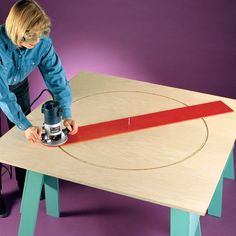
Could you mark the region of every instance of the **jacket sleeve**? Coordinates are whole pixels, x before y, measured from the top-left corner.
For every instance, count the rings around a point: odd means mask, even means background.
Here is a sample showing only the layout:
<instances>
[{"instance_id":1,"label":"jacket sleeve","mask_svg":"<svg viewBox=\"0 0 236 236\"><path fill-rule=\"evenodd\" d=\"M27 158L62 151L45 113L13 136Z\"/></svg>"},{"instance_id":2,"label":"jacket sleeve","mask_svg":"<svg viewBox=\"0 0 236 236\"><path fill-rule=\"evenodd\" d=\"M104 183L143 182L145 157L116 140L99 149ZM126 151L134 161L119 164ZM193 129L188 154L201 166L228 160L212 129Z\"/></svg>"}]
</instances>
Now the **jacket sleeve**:
<instances>
[{"instance_id":1,"label":"jacket sleeve","mask_svg":"<svg viewBox=\"0 0 236 236\"><path fill-rule=\"evenodd\" d=\"M71 110L71 104L72 98L71 91L69 83L66 78L65 72L60 60L52 44L52 42L50 38L46 38L48 39L45 39L46 48L40 62L38 66L43 78L46 85L53 95L55 100L58 101L62 109L62 113L63 119L72 117Z\"/></svg>"},{"instance_id":2,"label":"jacket sleeve","mask_svg":"<svg viewBox=\"0 0 236 236\"><path fill-rule=\"evenodd\" d=\"M17 102L17 100L15 94L10 91L9 88L9 87L1 76L0 77L0 107L10 121L15 124L20 129L24 131L32 125L26 117L21 108Z\"/></svg>"}]
</instances>

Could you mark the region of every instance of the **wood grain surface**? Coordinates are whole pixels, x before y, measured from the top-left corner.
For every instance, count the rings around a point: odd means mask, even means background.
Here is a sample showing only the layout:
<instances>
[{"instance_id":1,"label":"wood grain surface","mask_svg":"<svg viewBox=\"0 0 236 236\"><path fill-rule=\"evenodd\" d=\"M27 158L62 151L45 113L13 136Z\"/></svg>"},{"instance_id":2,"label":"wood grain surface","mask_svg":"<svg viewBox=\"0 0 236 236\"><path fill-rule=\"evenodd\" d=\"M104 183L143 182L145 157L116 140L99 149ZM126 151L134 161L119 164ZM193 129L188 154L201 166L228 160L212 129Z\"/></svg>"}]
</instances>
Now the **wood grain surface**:
<instances>
[{"instance_id":1,"label":"wood grain surface","mask_svg":"<svg viewBox=\"0 0 236 236\"><path fill-rule=\"evenodd\" d=\"M35 145L26 140L22 131L14 128L0 139L0 161L6 163L74 182L166 206L204 215L208 207L235 140L236 132L236 112L231 112L218 115L175 123L97 139L89 140L85 142L75 142L56 148L49 148L39 144ZM216 101L222 101L232 109L236 111L236 100L164 86L128 79L88 72L81 72L70 81L73 95L73 102L72 106L73 116L81 126L150 113L157 112ZM40 105L28 117L34 125L43 126L43 116Z\"/></svg>"}]
</instances>

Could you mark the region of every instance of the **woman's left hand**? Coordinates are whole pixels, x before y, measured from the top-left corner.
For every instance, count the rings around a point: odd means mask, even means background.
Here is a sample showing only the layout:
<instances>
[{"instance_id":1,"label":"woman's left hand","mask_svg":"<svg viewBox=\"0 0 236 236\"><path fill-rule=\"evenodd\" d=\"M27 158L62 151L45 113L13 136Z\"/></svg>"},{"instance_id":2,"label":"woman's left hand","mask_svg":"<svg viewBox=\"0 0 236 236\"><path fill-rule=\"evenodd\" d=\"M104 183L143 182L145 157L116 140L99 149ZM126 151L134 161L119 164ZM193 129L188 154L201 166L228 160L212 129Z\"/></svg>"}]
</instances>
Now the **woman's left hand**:
<instances>
[{"instance_id":1,"label":"woman's left hand","mask_svg":"<svg viewBox=\"0 0 236 236\"><path fill-rule=\"evenodd\" d=\"M66 128L68 128L69 132L70 130L69 134L72 135L76 134L78 131L78 126L77 122L72 119L68 118L69 119L64 119L64 122L63 123Z\"/></svg>"}]
</instances>

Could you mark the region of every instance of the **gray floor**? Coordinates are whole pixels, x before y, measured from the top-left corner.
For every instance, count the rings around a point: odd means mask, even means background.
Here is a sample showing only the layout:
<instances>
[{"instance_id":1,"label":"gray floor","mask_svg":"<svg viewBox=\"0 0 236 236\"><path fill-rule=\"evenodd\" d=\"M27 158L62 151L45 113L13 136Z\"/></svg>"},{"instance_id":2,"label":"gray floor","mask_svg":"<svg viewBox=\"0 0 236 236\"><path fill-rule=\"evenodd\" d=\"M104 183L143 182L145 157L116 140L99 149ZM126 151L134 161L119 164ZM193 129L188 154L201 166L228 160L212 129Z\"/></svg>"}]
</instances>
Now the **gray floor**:
<instances>
[{"instance_id":1,"label":"gray floor","mask_svg":"<svg viewBox=\"0 0 236 236\"><path fill-rule=\"evenodd\" d=\"M165 236L169 235L169 209L149 203L114 194L84 186L64 181L60 181L60 198L61 218L56 218L50 217L45 214L45 202L42 200L39 210L35 236L50 236L54 235L61 236L143 236ZM201 218L202 236L232 236L236 235L236 181L228 180L224 180L223 210L222 218L218 218L207 216ZM7 200L7 206L11 209L11 213L8 218L0 219L0 236L16 236L20 218L19 210L20 206L20 199L17 197L15 177L11 181L8 175L4 175L4 181L3 186L4 190L4 194Z\"/></svg>"}]
</instances>

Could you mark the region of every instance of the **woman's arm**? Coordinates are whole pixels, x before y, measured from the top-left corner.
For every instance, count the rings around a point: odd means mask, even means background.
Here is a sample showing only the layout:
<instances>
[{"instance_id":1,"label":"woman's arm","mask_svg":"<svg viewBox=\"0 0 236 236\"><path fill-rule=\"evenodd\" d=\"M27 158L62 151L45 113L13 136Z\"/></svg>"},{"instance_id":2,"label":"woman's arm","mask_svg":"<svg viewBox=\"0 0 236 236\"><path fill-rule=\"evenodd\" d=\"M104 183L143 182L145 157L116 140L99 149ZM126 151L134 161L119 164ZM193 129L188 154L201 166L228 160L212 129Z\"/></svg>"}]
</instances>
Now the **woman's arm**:
<instances>
[{"instance_id":1,"label":"woman's arm","mask_svg":"<svg viewBox=\"0 0 236 236\"><path fill-rule=\"evenodd\" d=\"M46 38L48 39L44 39L47 46L45 51L44 49L44 53L38 66L47 87L52 93L54 97L55 100L58 101L62 109L62 113L63 119L72 117L71 110L71 103L72 99L71 90L68 81L67 81L64 69L58 56L55 51L50 38Z\"/></svg>"}]
</instances>

